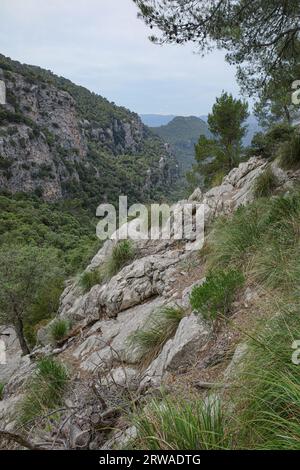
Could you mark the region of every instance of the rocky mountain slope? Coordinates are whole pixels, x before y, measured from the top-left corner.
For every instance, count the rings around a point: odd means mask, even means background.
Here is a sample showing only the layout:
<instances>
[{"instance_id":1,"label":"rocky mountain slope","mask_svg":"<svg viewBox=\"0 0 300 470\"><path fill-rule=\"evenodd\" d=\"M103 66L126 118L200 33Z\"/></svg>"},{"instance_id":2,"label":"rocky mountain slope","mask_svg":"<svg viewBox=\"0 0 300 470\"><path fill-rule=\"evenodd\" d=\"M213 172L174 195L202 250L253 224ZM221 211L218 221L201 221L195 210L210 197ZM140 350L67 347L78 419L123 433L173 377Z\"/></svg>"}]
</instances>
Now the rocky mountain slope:
<instances>
[{"instance_id":1,"label":"rocky mountain slope","mask_svg":"<svg viewBox=\"0 0 300 470\"><path fill-rule=\"evenodd\" d=\"M118 106L95 94L47 71L33 66L23 65L0 54L0 78L6 85L7 105L0 105L0 187L1 191L35 193L47 201L55 201L62 198L79 198L87 205L95 206L104 200L114 201L119 194L127 194L133 202L164 196L177 177L177 163L159 138L155 137L147 127L143 125L138 115Z\"/></svg>"},{"instance_id":2,"label":"rocky mountain slope","mask_svg":"<svg viewBox=\"0 0 300 470\"><path fill-rule=\"evenodd\" d=\"M78 282L70 282L61 297L60 308L52 324L58 319L71 321L72 327L66 338L54 345L51 339L51 323L38 332L40 344L29 356L20 357L20 352L12 349L11 341L7 343L7 353L13 358L5 369L0 369L0 381L6 382L0 407L0 436L5 446L13 446L11 436L7 434L17 428L18 405L26 393L28 381L34 377L37 361L42 358L52 358L66 365L69 371L71 386L67 388L54 420L45 409L44 418L31 421L30 430L25 427L23 434L31 446L41 446L45 448L76 448L103 449L126 446L129 440L135 437L137 431L125 416L132 406L145 406L149 397L161 393L158 388L162 383L167 391L180 389L191 390L202 398L212 382L229 382L245 352L245 344L239 332L239 326L251 321L256 313L251 307L261 293L250 287L242 289L234 305L230 322L212 322L191 309L189 298L193 287L205 282L205 260L198 251L186 250L186 241L193 244L193 227L189 227L190 232L185 234L187 240L179 241L174 239L157 241L143 240L134 242L135 256L131 261L109 280L103 281L84 292ZM252 158L247 162L242 163L225 177L222 184L203 194L198 187L189 199L189 204L204 204L207 228L219 216L229 217L240 207L254 200L255 183L270 164L259 158ZM155 312L161 312L164 307L180 308L181 316L178 325L160 350L143 361L141 349L131 344L130 339L135 332L145 328ZM102 268L110 257L116 241L108 240L87 267L86 272ZM278 191L288 192L295 182L295 175L282 171L274 161L271 165L276 178ZM180 201L174 209L178 210L188 201ZM227 389L221 386L219 395Z\"/></svg>"}]
</instances>

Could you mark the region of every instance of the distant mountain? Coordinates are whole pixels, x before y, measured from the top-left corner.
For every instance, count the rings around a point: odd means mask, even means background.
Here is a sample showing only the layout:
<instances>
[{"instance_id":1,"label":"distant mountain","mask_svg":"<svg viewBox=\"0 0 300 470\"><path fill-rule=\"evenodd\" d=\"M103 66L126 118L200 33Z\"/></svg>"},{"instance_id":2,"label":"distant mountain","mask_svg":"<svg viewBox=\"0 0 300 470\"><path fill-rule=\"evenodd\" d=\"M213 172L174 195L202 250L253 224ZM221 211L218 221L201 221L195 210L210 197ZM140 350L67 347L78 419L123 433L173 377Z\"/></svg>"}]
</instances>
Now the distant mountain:
<instances>
[{"instance_id":1,"label":"distant mountain","mask_svg":"<svg viewBox=\"0 0 300 470\"><path fill-rule=\"evenodd\" d=\"M171 115L147 114L140 115L142 122L150 127L157 127L161 126L166 125L177 116ZM243 141L243 144L245 147L250 145L253 137L255 133L261 131L261 127L259 125L257 120L254 115L250 115L247 121L248 128L247 133ZM202 115L198 118L207 123L208 115Z\"/></svg>"},{"instance_id":2,"label":"distant mountain","mask_svg":"<svg viewBox=\"0 0 300 470\"><path fill-rule=\"evenodd\" d=\"M194 146L198 141L200 135L204 135L209 136L210 134L206 123L202 120L194 116L186 117L182 117L178 116L173 119L166 125L158 127L152 127L152 131L164 141L169 144L179 163L181 172L184 173L189 170L194 162Z\"/></svg>"},{"instance_id":3,"label":"distant mountain","mask_svg":"<svg viewBox=\"0 0 300 470\"><path fill-rule=\"evenodd\" d=\"M151 127L158 127L163 125L167 125L170 121L176 117L175 115L169 115L149 114L141 114L140 117L143 123L148 126Z\"/></svg>"}]
</instances>

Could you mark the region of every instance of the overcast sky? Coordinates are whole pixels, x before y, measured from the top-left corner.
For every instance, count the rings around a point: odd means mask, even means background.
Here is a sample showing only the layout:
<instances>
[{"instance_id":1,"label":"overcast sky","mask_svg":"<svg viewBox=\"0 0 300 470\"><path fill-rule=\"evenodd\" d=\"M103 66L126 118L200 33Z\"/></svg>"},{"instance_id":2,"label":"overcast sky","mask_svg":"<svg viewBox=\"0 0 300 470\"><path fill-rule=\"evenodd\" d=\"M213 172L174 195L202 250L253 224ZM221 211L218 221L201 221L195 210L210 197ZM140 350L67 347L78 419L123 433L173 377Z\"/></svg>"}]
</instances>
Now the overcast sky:
<instances>
[{"instance_id":1,"label":"overcast sky","mask_svg":"<svg viewBox=\"0 0 300 470\"><path fill-rule=\"evenodd\" d=\"M131 0L0 0L1 29L0 34L1 52L14 59L46 68L90 89L115 102L139 113L151 113L185 115L201 115L209 112L214 101L223 89L237 96L239 93L235 78L235 69L226 63L222 52L217 51L204 58L193 53L192 47L175 45L159 46L153 45L148 39L149 30L137 16L137 9Z\"/></svg>"}]
</instances>

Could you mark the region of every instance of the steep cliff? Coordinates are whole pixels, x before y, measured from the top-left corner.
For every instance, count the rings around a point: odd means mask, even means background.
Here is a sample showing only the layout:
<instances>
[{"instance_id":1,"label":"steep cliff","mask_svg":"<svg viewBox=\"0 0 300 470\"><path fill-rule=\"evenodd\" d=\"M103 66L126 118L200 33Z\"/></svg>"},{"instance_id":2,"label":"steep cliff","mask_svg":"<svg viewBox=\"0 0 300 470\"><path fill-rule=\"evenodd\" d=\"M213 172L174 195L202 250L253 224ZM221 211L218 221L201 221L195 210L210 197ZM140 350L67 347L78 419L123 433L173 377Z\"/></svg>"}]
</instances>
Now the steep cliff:
<instances>
[{"instance_id":1,"label":"steep cliff","mask_svg":"<svg viewBox=\"0 0 300 470\"><path fill-rule=\"evenodd\" d=\"M167 150L161 140L153 135L136 114L116 105L93 93L47 71L37 67L24 65L0 55L0 79L6 84L7 104L0 106L0 188L9 192L33 192L50 202L64 198L78 198L83 200L86 205L94 206L106 199L114 203L119 194L127 194L132 201L148 200L168 194L171 184L177 179L177 162Z\"/></svg>"}]
</instances>

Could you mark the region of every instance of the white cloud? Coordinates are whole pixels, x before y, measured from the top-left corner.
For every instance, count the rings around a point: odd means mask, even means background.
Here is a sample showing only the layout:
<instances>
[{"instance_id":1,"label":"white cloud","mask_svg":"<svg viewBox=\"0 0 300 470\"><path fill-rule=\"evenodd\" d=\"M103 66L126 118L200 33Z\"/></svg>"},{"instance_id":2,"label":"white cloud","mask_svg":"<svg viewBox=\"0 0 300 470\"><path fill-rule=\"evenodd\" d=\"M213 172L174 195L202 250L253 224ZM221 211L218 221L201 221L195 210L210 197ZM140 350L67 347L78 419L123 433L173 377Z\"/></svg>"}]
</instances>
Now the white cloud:
<instances>
[{"instance_id":1,"label":"white cloud","mask_svg":"<svg viewBox=\"0 0 300 470\"><path fill-rule=\"evenodd\" d=\"M204 58L194 54L190 46L183 47L171 45L161 47L153 45L148 39L149 30L136 16L136 8L131 0L53 0L49 1L31 0L1 0L1 24L0 41L2 45L1 52L23 62L35 64L52 70L110 99L135 111L143 113L149 112L180 114L204 114L209 111L216 97L224 89L238 95L238 88L234 78L235 70L224 61L224 53L217 51Z\"/></svg>"}]
</instances>

